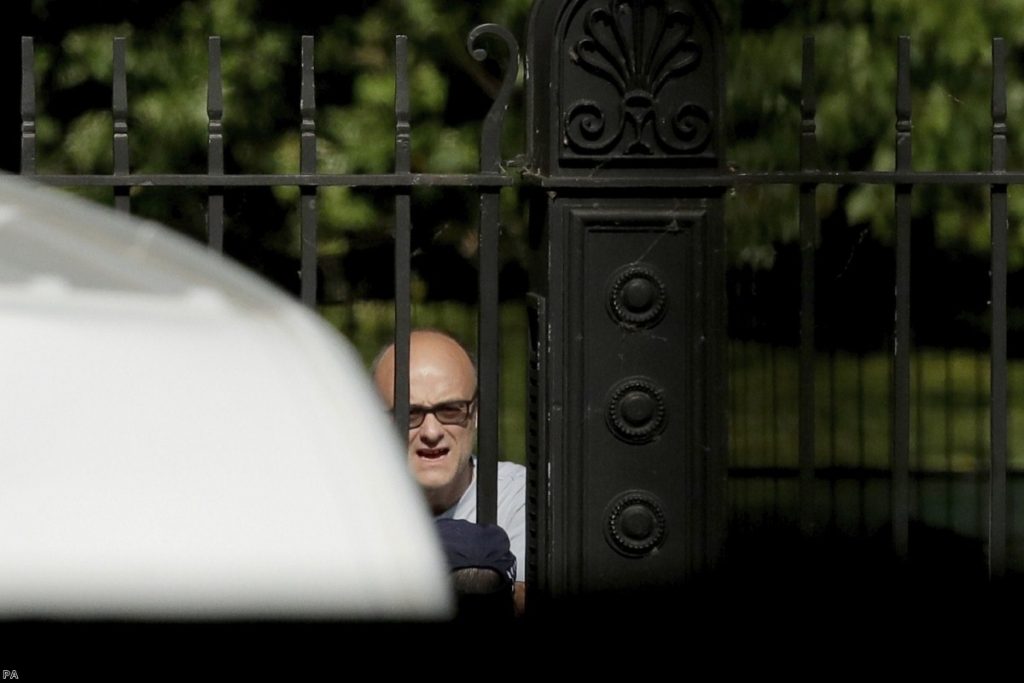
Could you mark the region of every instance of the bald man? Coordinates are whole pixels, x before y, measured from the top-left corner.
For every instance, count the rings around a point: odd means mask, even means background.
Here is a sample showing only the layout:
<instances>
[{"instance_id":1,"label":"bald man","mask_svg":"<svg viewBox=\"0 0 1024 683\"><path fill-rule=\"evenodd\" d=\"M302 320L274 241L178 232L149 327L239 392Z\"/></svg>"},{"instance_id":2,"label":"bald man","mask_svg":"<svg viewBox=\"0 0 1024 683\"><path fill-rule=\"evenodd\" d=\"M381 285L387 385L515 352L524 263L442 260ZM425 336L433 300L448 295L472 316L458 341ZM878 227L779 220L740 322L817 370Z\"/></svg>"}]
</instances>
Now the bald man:
<instances>
[{"instance_id":1,"label":"bald man","mask_svg":"<svg viewBox=\"0 0 1024 683\"><path fill-rule=\"evenodd\" d=\"M410 337L410 402L408 445L408 466L424 493L435 517L461 519L476 523L476 480L473 450L477 424L477 373L472 359L463 346L447 334L434 330L414 330ZM517 563L515 592L517 611L521 613L524 600L526 471L520 464L498 462L498 524L508 535ZM389 408L394 408L394 346L390 345L381 352L373 366L374 380L378 391Z\"/></svg>"}]
</instances>

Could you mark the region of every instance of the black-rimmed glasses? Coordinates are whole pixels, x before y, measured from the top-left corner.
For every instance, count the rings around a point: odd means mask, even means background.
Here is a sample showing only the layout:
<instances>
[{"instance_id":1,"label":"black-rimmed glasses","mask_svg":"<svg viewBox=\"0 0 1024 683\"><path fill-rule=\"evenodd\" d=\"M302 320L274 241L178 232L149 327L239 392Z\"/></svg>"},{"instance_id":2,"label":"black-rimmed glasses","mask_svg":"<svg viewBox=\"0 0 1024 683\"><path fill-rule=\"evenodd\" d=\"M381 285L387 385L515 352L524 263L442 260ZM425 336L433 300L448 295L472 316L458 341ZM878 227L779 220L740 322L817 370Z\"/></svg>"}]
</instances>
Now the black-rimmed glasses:
<instances>
[{"instance_id":1,"label":"black-rimmed glasses","mask_svg":"<svg viewBox=\"0 0 1024 683\"><path fill-rule=\"evenodd\" d=\"M414 429L422 425L428 414L433 414L440 423L447 425L467 426L474 409L476 398L468 400L449 401L429 406L411 405L409 411L408 428Z\"/></svg>"}]
</instances>

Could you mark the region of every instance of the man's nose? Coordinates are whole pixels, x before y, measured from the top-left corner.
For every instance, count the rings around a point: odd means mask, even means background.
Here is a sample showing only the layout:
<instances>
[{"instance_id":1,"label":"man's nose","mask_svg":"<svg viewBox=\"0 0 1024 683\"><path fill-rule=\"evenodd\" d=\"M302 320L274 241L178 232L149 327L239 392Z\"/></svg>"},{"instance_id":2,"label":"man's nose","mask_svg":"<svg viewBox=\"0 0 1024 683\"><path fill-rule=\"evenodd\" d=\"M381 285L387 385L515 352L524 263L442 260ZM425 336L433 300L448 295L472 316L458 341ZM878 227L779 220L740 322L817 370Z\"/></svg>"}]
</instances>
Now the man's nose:
<instances>
[{"instance_id":1,"label":"man's nose","mask_svg":"<svg viewBox=\"0 0 1024 683\"><path fill-rule=\"evenodd\" d=\"M424 420L419 429L417 436L422 442L432 446L437 444L444 437L444 431L442 426L433 413L428 413L424 418Z\"/></svg>"}]
</instances>

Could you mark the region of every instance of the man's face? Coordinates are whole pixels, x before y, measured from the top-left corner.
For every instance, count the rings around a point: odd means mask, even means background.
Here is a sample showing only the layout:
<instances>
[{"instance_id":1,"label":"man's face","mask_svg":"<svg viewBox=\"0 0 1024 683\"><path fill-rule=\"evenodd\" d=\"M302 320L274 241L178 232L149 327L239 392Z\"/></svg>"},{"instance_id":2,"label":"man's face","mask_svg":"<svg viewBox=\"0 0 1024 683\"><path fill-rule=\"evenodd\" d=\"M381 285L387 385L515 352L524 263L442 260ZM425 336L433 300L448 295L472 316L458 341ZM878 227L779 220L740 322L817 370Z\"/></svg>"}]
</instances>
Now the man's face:
<instances>
[{"instance_id":1,"label":"man's face","mask_svg":"<svg viewBox=\"0 0 1024 683\"><path fill-rule=\"evenodd\" d=\"M412 333L410 344L410 412L425 412L442 406L448 409L425 413L421 424L408 430L408 462L410 470L424 491L435 513L439 513L455 504L472 482L471 456L476 430L476 406L472 404L464 423L444 424L452 419L453 405L474 399L476 387L475 371L469 358L456 342L439 333L421 331ZM381 359L374 378L379 392L389 407L394 407L394 351L392 347Z\"/></svg>"}]
</instances>

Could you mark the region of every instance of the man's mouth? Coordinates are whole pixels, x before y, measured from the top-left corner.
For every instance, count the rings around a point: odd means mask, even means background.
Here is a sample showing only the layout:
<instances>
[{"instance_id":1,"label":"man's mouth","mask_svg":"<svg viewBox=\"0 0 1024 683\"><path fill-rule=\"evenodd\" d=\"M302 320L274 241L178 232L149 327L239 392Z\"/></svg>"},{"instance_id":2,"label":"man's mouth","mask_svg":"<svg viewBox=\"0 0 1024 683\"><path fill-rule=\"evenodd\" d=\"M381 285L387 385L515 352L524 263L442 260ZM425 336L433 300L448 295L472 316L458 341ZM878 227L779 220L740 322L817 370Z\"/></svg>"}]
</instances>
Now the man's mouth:
<instances>
[{"instance_id":1,"label":"man's mouth","mask_svg":"<svg viewBox=\"0 0 1024 683\"><path fill-rule=\"evenodd\" d=\"M449 452L449 448L437 448L429 449L423 448L425 449L417 449L416 453L418 457L429 459L437 459L443 457Z\"/></svg>"}]
</instances>

